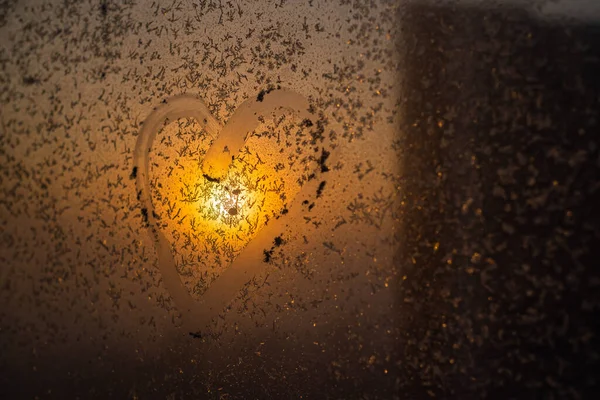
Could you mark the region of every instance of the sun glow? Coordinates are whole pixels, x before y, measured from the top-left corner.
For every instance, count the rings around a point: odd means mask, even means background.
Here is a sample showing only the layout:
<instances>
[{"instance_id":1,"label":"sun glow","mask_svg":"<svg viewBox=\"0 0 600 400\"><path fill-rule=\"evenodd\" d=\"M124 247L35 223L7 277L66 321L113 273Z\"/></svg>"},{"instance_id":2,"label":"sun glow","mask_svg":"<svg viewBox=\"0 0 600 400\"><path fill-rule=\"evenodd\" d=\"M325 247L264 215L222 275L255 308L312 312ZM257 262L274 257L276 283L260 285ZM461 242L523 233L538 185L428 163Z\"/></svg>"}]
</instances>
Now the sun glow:
<instances>
[{"instance_id":1,"label":"sun glow","mask_svg":"<svg viewBox=\"0 0 600 400\"><path fill-rule=\"evenodd\" d=\"M236 218L244 208L246 197L242 194L244 189L238 188L233 189L225 187L225 191L221 191L221 193L213 193L208 202L212 208L218 211L221 216L230 219Z\"/></svg>"},{"instance_id":2,"label":"sun glow","mask_svg":"<svg viewBox=\"0 0 600 400\"><path fill-rule=\"evenodd\" d=\"M158 227L170 244L177 271L183 282L193 296L201 296L214 279L220 275L268 222L287 213L290 201L301 188L303 180L314 167L310 158L304 159L291 146L281 143L296 136L302 137L304 128L293 124L283 124L279 119L277 127L269 120L249 138L246 145L232 161L225 173L220 175L218 181L207 176L202 168L209 148L214 145L194 121L181 120L176 124L171 124L164 127L160 135L163 146L150 156L153 213Z\"/></svg>"},{"instance_id":3,"label":"sun glow","mask_svg":"<svg viewBox=\"0 0 600 400\"><path fill-rule=\"evenodd\" d=\"M214 221L219 224L232 228L240 226L252 212L252 208L256 203L257 194L238 182L226 182L222 183L209 183L212 187L208 192L207 198L199 200L197 204L198 210L203 218Z\"/></svg>"},{"instance_id":4,"label":"sun glow","mask_svg":"<svg viewBox=\"0 0 600 400\"><path fill-rule=\"evenodd\" d=\"M177 208L160 207L162 215L166 215L170 221L165 228L171 227L181 232L188 230L192 234L208 238L218 236L218 243L227 244L234 253L242 249L255 235L268 220L280 214L285 205L285 198L280 190L284 185L280 177L272 173L271 166L250 164L247 156L234 161L227 175L220 181L216 182L206 178L198 168L187 167L180 172L178 178L165 182L169 187L169 191L177 202Z\"/></svg>"}]
</instances>

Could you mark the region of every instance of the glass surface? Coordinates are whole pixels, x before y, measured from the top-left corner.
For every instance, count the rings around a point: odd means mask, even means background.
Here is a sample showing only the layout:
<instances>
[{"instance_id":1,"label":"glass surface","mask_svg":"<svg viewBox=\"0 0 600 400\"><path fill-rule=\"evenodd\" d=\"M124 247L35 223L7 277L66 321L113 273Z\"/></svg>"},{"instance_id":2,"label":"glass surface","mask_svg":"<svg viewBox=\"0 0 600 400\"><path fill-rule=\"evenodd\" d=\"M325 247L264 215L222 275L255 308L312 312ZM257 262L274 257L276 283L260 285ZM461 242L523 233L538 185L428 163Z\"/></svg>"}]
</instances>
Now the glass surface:
<instances>
[{"instance_id":1,"label":"glass surface","mask_svg":"<svg viewBox=\"0 0 600 400\"><path fill-rule=\"evenodd\" d=\"M329 398L391 399L418 398L580 398L596 387L598 299L598 182L599 38L595 4L533 3L315 0L83 1L8 1L0 3L0 398L254 399Z\"/></svg>"}]
</instances>

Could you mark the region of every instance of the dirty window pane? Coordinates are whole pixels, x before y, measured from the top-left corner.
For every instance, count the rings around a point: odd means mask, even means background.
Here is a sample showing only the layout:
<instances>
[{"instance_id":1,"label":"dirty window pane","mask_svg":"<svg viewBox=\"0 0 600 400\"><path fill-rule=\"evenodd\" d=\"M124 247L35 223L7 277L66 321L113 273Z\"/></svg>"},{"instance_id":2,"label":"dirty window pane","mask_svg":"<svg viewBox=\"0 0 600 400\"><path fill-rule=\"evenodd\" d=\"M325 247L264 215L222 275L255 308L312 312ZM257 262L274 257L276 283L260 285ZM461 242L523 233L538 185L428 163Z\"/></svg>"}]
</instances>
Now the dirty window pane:
<instances>
[{"instance_id":1,"label":"dirty window pane","mask_svg":"<svg viewBox=\"0 0 600 400\"><path fill-rule=\"evenodd\" d=\"M593 266L597 249L597 204L598 52L597 6L583 2L498 3L469 1L435 4L423 1L219 1L44 1L5 1L0 4L0 367L0 383L9 398L219 398L447 398L518 397L579 398L595 386L597 273Z\"/></svg>"}]
</instances>

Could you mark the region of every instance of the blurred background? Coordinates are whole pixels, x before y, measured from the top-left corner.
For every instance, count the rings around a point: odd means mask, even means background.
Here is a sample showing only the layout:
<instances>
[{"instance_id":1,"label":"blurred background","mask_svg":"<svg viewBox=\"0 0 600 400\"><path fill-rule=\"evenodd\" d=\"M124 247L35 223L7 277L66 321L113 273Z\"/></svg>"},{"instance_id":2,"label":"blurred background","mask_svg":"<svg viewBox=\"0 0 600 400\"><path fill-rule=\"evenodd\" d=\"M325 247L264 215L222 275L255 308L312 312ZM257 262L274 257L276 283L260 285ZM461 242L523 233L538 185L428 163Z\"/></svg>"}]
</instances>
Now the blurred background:
<instances>
[{"instance_id":1,"label":"blurred background","mask_svg":"<svg viewBox=\"0 0 600 400\"><path fill-rule=\"evenodd\" d=\"M593 1L492 2L488 1L220 1L4 1L0 2L0 391L2 398L250 399L275 398L413 399L430 398L588 398L597 386L598 269L598 149L600 45L600 7ZM149 154L152 197L161 230L171 243L179 277L197 301L264 226L283 216L288 221L272 244L264 249L264 270L247 283L204 335L191 335L182 322L182 314L163 283L152 235L145 223L133 176L133 151L142 124L151 111L173 95L188 93L204 101L215 118L225 125L245 99L262 97L280 86L306 96L313 113L312 126L282 112L265 117L251 135L225 182L208 182L200 171L201 159L216 138L193 119L181 119L162 128Z\"/></svg>"}]
</instances>

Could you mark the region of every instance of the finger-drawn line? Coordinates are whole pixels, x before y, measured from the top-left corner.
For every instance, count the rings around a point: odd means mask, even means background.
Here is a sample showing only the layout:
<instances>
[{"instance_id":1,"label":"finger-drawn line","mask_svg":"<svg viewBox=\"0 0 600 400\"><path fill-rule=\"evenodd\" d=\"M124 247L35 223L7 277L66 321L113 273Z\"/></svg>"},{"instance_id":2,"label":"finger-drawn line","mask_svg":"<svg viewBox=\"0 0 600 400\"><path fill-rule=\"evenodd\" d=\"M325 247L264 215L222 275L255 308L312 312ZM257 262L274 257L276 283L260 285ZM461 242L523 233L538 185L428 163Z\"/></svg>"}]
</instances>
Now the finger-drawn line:
<instances>
[{"instance_id":1,"label":"finger-drawn line","mask_svg":"<svg viewBox=\"0 0 600 400\"><path fill-rule=\"evenodd\" d=\"M177 271L170 244L158 226L151 197L149 170L149 154L156 135L165 124L173 122L181 118L193 118L211 135L217 137L202 162L202 173L208 180L219 181L225 177L233 160L241 151L249 135L260 123L260 117L279 109L287 109L303 120L310 119L309 104L304 97L290 90L278 89L267 93L261 92L258 98L244 101L225 125L221 125L212 115L203 101L189 94L178 95L170 98L154 109L144 122L138 137L134 153L134 165L132 175L136 180L136 187L144 218L154 237L163 282L183 316L187 329L201 331L233 300L240 289L265 267L262 252L285 227L287 214L265 226L232 263L208 288L199 302L194 300L184 285ZM313 184L306 185L301 192L305 195L314 192Z\"/></svg>"}]
</instances>

